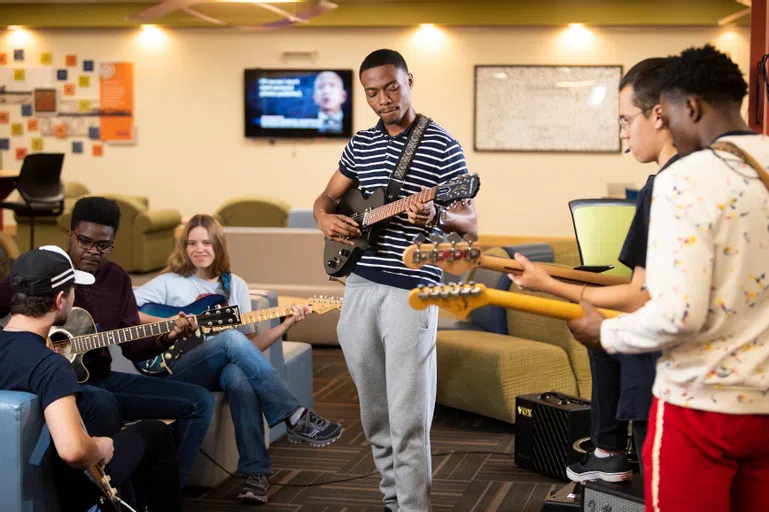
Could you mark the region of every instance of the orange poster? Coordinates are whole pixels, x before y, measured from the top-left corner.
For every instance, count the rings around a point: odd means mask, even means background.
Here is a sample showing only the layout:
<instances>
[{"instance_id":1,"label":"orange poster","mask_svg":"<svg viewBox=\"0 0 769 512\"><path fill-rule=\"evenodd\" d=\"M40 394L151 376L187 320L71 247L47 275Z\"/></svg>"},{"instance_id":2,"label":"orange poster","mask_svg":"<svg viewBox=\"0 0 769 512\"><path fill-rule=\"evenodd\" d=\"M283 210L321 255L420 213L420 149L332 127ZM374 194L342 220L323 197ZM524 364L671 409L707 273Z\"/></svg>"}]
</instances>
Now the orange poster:
<instances>
[{"instance_id":1,"label":"orange poster","mask_svg":"<svg viewBox=\"0 0 769 512\"><path fill-rule=\"evenodd\" d=\"M133 114L134 102L133 69L132 63L101 63L100 68L100 88L99 103L101 112L100 125L100 140L105 141L133 141Z\"/></svg>"}]
</instances>

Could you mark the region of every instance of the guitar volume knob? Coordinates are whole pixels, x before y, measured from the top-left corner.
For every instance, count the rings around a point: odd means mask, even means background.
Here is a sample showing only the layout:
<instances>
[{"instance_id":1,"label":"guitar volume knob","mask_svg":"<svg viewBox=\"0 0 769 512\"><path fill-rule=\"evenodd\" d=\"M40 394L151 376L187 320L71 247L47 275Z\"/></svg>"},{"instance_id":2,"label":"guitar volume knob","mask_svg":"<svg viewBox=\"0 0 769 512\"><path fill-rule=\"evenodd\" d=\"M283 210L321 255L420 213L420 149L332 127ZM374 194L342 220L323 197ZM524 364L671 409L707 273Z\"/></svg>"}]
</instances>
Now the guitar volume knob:
<instances>
[{"instance_id":1,"label":"guitar volume knob","mask_svg":"<svg viewBox=\"0 0 769 512\"><path fill-rule=\"evenodd\" d=\"M327 266L331 268L335 268L337 265L337 264L336 260L330 260L327 262Z\"/></svg>"}]
</instances>

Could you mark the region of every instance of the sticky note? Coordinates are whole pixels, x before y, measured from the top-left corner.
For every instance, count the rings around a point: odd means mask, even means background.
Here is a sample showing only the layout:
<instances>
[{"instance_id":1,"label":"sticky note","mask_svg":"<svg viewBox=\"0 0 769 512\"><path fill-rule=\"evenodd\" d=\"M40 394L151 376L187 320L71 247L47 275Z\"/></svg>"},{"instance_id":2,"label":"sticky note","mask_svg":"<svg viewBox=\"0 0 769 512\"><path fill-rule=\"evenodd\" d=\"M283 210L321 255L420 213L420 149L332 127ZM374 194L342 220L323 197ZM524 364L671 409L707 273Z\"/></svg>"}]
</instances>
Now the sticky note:
<instances>
[{"instance_id":1,"label":"sticky note","mask_svg":"<svg viewBox=\"0 0 769 512\"><path fill-rule=\"evenodd\" d=\"M44 52L40 54L40 59L41 65L52 65L53 63L53 56L51 52Z\"/></svg>"},{"instance_id":2,"label":"sticky note","mask_svg":"<svg viewBox=\"0 0 769 512\"><path fill-rule=\"evenodd\" d=\"M74 96L75 94L76 88L74 84L65 84L63 88L63 94L66 96Z\"/></svg>"},{"instance_id":3,"label":"sticky note","mask_svg":"<svg viewBox=\"0 0 769 512\"><path fill-rule=\"evenodd\" d=\"M0 111L0 124L9 124L10 121L10 117L9 112L5 111Z\"/></svg>"},{"instance_id":4,"label":"sticky note","mask_svg":"<svg viewBox=\"0 0 769 512\"><path fill-rule=\"evenodd\" d=\"M101 144L93 144L92 149L92 155L95 157L99 157L103 156L103 145Z\"/></svg>"},{"instance_id":5,"label":"sticky note","mask_svg":"<svg viewBox=\"0 0 769 512\"><path fill-rule=\"evenodd\" d=\"M94 71L94 61L92 60L84 60L83 63L83 71L86 72L90 72Z\"/></svg>"},{"instance_id":6,"label":"sticky note","mask_svg":"<svg viewBox=\"0 0 769 512\"><path fill-rule=\"evenodd\" d=\"M89 127L89 138L92 140L99 140L100 136L100 131L99 127Z\"/></svg>"},{"instance_id":7,"label":"sticky note","mask_svg":"<svg viewBox=\"0 0 769 512\"><path fill-rule=\"evenodd\" d=\"M21 123L12 123L11 126L11 135L16 136L20 136L24 134L23 124Z\"/></svg>"},{"instance_id":8,"label":"sticky note","mask_svg":"<svg viewBox=\"0 0 769 512\"><path fill-rule=\"evenodd\" d=\"M77 65L77 56L75 55L66 55L65 60L65 65L68 67L76 67Z\"/></svg>"},{"instance_id":9,"label":"sticky note","mask_svg":"<svg viewBox=\"0 0 769 512\"><path fill-rule=\"evenodd\" d=\"M24 61L24 50L22 49L14 49L14 61Z\"/></svg>"},{"instance_id":10,"label":"sticky note","mask_svg":"<svg viewBox=\"0 0 769 512\"><path fill-rule=\"evenodd\" d=\"M15 153L16 155L16 159L20 161L24 160L28 153L28 152L27 148L21 147L17 147Z\"/></svg>"},{"instance_id":11,"label":"sticky note","mask_svg":"<svg viewBox=\"0 0 769 512\"><path fill-rule=\"evenodd\" d=\"M13 76L14 74L14 80L17 81L24 81L25 79L25 70L23 69L14 69Z\"/></svg>"},{"instance_id":12,"label":"sticky note","mask_svg":"<svg viewBox=\"0 0 769 512\"><path fill-rule=\"evenodd\" d=\"M31 147L32 151L43 151L43 138L41 137L31 138Z\"/></svg>"},{"instance_id":13,"label":"sticky note","mask_svg":"<svg viewBox=\"0 0 769 512\"><path fill-rule=\"evenodd\" d=\"M0 65L7 65L8 63L8 54L6 53L0 53Z\"/></svg>"},{"instance_id":14,"label":"sticky note","mask_svg":"<svg viewBox=\"0 0 769 512\"><path fill-rule=\"evenodd\" d=\"M58 138L66 138L68 134L68 126L65 124L59 124L55 125L55 136Z\"/></svg>"},{"instance_id":15,"label":"sticky note","mask_svg":"<svg viewBox=\"0 0 769 512\"><path fill-rule=\"evenodd\" d=\"M72 153L75 154L82 154L83 152L83 142L79 141L73 141L72 144Z\"/></svg>"},{"instance_id":16,"label":"sticky note","mask_svg":"<svg viewBox=\"0 0 769 512\"><path fill-rule=\"evenodd\" d=\"M10 139L8 138L0 138L0 150L9 150L10 148Z\"/></svg>"},{"instance_id":17,"label":"sticky note","mask_svg":"<svg viewBox=\"0 0 769 512\"><path fill-rule=\"evenodd\" d=\"M89 87L90 85L90 76L86 75L80 75L79 78L78 83L79 87Z\"/></svg>"},{"instance_id":18,"label":"sticky note","mask_svg":"<svg viewBox=\"0 0 769 512\"><path fill-rule=\"evenodd\" d=\"M32 105L28 104L23 104L21 107L21 115L24 117L31 117L33 114L33 110Z\"/></svg>"},{"instance_id":19,"label":"sticky note","mask_svg":"<svg viewBox=\"0 0 769 512\"><path fill-rule=\"evenodd\" d=\"M91 112L91 100L85 99L87 100L78 100L78 112L83 113L87 113Z\"/></svg>"},{"instance_id":20,"label":"sticky note","mask_svg":"<svg viewBox=\"0 0 769 512\"><path fill-rule=\"evenodd\" d=\"M39 123L38 119L28 119L27 122L27 128L28 132L37 132L39 129Z\"/></svg>"},{"instance_id":21,"label":"sticky note","mask_svg":"<svg viewBox=\"0 0 769 512\"><path fill-rule=\"evenodd\" d=\"M66 81L68 77L68 73L67 69L58 69L57 72L57 80L62 81Z\"/></svg>"}]
</instances>

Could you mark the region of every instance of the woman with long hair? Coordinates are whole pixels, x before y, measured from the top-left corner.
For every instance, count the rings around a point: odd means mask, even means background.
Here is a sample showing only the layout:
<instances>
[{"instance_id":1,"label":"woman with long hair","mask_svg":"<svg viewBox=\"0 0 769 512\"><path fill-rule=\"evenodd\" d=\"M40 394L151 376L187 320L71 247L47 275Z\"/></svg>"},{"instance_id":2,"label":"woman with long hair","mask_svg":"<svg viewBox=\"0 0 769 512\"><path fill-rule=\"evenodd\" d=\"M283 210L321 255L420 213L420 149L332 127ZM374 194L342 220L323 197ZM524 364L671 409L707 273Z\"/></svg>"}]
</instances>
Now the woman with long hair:
<instances>
[{"instance_id":1,"label":"woman with long hair","mask_svg":"<svg viewBox=\"0 0 769 512\"><path fill-rule=\"evenodd\" d=\"M174 366L173 373L163 378L198 384L212 391L224 390L230 403L239 454L238 472L247 477L239 495L239 499L267 502L268 476L271 472L271 463L264 441L263 414L270 426L286 421L289 441L319 446L331 444L341 436L341 425L326 420L313 411L303 408L282 382L271 364L262 353L286 332L289 327L311 312L309 307L293 304L292 313L280 325L262 333L257 333L252 326L242 326L237 329L229 329L207 337L205 342L184 355ZM148 303L161 304L181 308L207 295L222 294L229 304L238 306L242 314L251 311L251 301L246 281L230 272L230 260L222 227L211 215L199 214L192 217L186 225L167 266L160 275L134 291L138 307ZM153 317L141 314L142 321L146 323L158 320Z\"/></svg>"}]
</instances>

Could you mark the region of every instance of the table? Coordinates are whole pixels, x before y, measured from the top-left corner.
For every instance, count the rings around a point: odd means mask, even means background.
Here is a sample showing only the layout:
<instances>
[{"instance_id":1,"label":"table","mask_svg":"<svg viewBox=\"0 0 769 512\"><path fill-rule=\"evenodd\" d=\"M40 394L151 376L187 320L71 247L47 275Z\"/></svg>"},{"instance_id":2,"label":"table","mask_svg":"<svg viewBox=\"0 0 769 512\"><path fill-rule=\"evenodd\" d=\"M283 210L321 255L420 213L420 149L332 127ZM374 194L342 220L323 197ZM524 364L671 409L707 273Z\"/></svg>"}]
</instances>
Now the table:
<instances>
[{"instance_id":1,"label":"table","mask_svg":"<svg viewBox=\"0 0 769 512\"><path fill-rule=\"evenodd\" d=\"M16 188L17 179L19 175L19 171L7 170L0 170L0 201L4 201ZM3 210L0 208L0 231L4 229L3 220Z\"/></svg>"}]
</instances>

